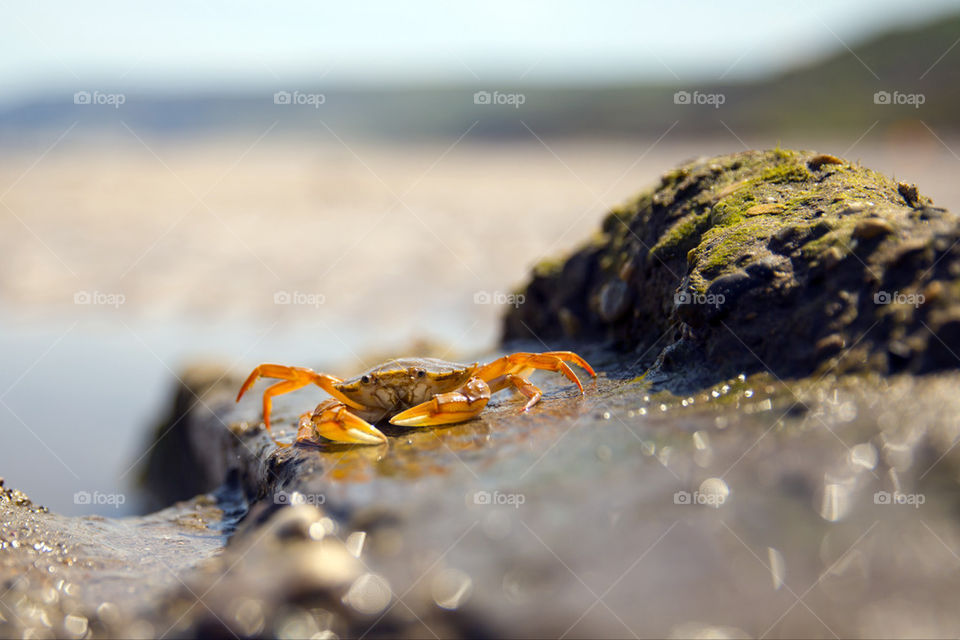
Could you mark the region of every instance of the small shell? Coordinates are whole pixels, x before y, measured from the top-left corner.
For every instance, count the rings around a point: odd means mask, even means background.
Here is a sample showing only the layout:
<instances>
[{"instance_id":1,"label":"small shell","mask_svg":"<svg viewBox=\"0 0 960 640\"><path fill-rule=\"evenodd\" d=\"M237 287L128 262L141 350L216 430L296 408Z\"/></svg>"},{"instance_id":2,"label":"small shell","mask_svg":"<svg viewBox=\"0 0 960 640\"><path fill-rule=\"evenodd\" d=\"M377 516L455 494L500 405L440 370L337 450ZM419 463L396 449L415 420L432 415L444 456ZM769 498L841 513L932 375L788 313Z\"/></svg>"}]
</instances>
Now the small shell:
<instances>
[{"instance_id":1,"label":"small shell","mask_svg":"<svg viewBox=\"0 0 960 640\"><path fill-rule=\"evenodd\" d=\"M744 215L750 216L781 213L785 209L784 205L776 203L771 204L760 204L749 207L748 209L744 211Z\"/></svg>"},{"instance_id":2,"label":"small shell","mask_svg":"<svg viewBox=\"0 0 960 640\"><path fill-rule=\"evenodd\" d=\"M822 166L830 164L843 164L843 160L829 154L821 154L812 158L807 162L807 166L814 171L818 171Z\"/></svg>"}]
</instances>

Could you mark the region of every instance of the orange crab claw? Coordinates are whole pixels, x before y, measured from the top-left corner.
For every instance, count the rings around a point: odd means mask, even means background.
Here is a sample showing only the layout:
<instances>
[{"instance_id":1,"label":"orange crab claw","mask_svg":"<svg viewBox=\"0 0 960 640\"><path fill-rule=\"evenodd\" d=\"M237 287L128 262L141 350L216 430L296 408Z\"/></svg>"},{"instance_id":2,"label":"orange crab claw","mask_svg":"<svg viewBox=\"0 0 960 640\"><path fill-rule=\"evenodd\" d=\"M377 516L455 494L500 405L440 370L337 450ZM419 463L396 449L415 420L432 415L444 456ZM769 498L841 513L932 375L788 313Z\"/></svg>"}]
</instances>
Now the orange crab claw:
<instances>
[{"instance_id":1,"label":"orange crab claw","mask_svg":"<svg viewBox=\"0 0 960 640\"><path fill-rule=\"evenodd\" d=\"M320 444L323 439L340 443L377 445L387 443L387 438L379 429L352 413L341 401L329 400L320 404L313 413L303 414L300 418L296 442L301 443Z\"/></svg>"},{"instance_id":2,"label":"orange crab claw","mask_svg":"<svg viewBox=\"0 0 960 640\"><path fill-rule=\"evenodd\" d=\"M490 389L484 381L474 376L459 390L435 396L431 399L395 415L390 420L391 424L408 427L419 427L463 422L476 416L486 407L491 395Z\"/></svg>"}]
</instances>

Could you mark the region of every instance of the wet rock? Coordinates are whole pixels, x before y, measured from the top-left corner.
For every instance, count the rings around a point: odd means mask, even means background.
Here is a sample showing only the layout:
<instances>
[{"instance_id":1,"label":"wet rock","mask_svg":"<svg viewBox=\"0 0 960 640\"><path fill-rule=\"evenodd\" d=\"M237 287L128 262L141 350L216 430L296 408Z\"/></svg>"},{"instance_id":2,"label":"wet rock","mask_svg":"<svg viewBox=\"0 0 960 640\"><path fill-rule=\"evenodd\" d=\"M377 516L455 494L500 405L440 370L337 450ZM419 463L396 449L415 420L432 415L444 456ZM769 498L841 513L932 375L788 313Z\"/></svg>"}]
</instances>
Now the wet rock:
<instances>
[{"instance_id":1,"label":"wet rock","mask_svg":"<svg viewBox=\"0 0 960 640\"><path fill-rule=\"evenodd\" d=\"M500 393L479 418L449 428L394 430L386 445L372 447L276 447L260 426L260 399L254 394L234 404L237 381L222 375L185 374L185 389L203 389L202 400L156 431L155 464L169 464L169 474L149 473L147 482L165 482L186 464L202 464L219 490L150 515L132 518L65 518L45 511L13 488L0 493L0 637L404 637L681 636L695 632L758 636L867 635L893 598L899 611L923 611L933 635L955 636L960 630L954 595L960 586L952 544L960 537L954 506L960 467L958 373L923 376L848 376L784 383L767 374L742 375L678 396L614 353L589 348L583 353L602 374L580 396L563 376L540 374L544 400L530 412L520 412L524 400ZM308 393L293 393L275 399L274 435L291 440L297 416L313 403ZM185 447L164 453L160 441L170 436ZM795 594L804 594L804 604L817 615L798 613Z\"/></svg>"},{"instance_id":2,"label":"wet rock","mask_svg":"<svg viewBox=\"0 0 960 640\"><path fill-rule=\"evenodd\" d=\"M129 518L63 517L33 504L24 494L11 488L0 493L0 637L151 637L173 626L174 620L159 615L157 611L190 571L213 558L222 548L243 507L226 493L199 496L148 516Z\"/></svg>"},{"instance_id":3,"label":"wet rock","mask_svg":"<svg viewBox=\"0 0 960 640\"><path fill-rule=\"evenodd\" d=\"M894 233L895 229L889 222L879 218L866 218L857 223L853 231L853 237L868 240L880 236Z\"/></svg>"},{"instance_id":4,"label":"wet rock","mask_svg":"<svg viewBox=\"0 0 960 640\"><path fill-rule=\"evenodd\" d=\"M607 283L601 288L599 296L599 312L605 321L611 322L617 320L624 312L628 306L628 296L629 290L627 286L623 281L618 279Z\"/></svg>"},{"instance_id":5,"label":"wet rock","mask_svg":"<svg viewBox=\"0 0 960 640\"><path fill-rule=\"evenodd\" d=\"M569 280L563 261L549 271L536 272L526 286L528 304L509 311L504 320L504 340L559 337L561 324L576 324L578 340L602 340L620 351L642 353L646 364L672 362L676 368L700 371L704 385L738 372L771 369L779 376L802 376L824 369L926 372L960 365L937 339L940 324L960 310L960 218L935 206L912 185L899 184L859 165L830 155L780 150L746 152L695 161L664 175L659 185L612 211L599 233L567 260L577 265L578 278ZM609 284L627 262L626 293L618 286L615 301L629 301L630 309L591 306L588 301L610 296ZM899 349L895 364L889 358L891 342L910 343L909 362L902 361L907 351ZM567 318L558 322L555 309L561 300ZM671 348L679 340L686 341L680 350Z\"/></svg>"},{"instance_id":6,"label":"wet rock","mask_svg":"<svg viewBox=\"0 0 960 640\"><path fill-rule=\"evenodd\" d=\"M901 182L898 185L898 192L909 206L914 206L920 203L920 198L917 187L918 186Z\"/></svg>"},{"instance_id":7,"label":"wet rock","mask_svg":"<svg viewBox=\"0 0 960 640\"><path fill-rule=\"evenodd\" d=\"M960 540L960 527L952 513L960 454L951 447L960 437L954 415L960 404L954 390L960 374L812 379L787 385L766 374L734 377L693 393L675 395L637 375L616 354L589 348L585 354L603 374L580 397L561 376L542 375L543 401L532 412L520 413L521 400L498 394L479 419L445 428L394 431L384 447L274 447L258 425L259 397L232 404L232 386L203 397L214 413L193 409L198 415L173 427L188 430L186 457L223 470L225 483L251 499L250 510L220 556L193 569L161 599L152 622L156 629L187 611L171 633L178 636L289 635L288 630L344 636L667 636L695 629L743 635L815 635L826 629L841 637L863 634L891 594L930 613L943 636L960 630L951 594L960 587L951 548L934 540ZM310 406L301 393L276 398L274 429L281 441L292 438L296 416ZM817 615L797 615L795 593L806 593L804 601Z\"/></svg>"}]
</instances>

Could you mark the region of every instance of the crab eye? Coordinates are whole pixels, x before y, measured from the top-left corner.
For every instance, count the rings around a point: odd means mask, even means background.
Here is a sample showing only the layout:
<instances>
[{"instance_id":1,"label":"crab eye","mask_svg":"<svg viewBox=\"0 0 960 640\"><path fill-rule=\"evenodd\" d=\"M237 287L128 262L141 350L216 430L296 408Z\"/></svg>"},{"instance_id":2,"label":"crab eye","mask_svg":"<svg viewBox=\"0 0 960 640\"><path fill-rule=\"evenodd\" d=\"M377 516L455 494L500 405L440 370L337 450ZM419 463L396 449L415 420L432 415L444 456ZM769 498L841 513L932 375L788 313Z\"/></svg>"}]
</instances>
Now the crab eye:
<instances>
[{"instance_id":1,"label":"crab eye","mask_svg":"<svg viewBox=\"0 0 960 640\"><path fill-rule=\"evenodd\" d=\"M426 374L425 370L421 370L423 369L417 371L417 375L419 378L423 378Z\"/></svg>"},{"instance_id":2,"label":"crab eye","mask_svg":"<svg viewBox=\"0 0 960 640\"><path fill-rule=\"evenodd\" d=\"M361 383L364 384L368 384L370 381L370 377L366 375L365 375L361 377Z\"/></svg>"}]
</instances>

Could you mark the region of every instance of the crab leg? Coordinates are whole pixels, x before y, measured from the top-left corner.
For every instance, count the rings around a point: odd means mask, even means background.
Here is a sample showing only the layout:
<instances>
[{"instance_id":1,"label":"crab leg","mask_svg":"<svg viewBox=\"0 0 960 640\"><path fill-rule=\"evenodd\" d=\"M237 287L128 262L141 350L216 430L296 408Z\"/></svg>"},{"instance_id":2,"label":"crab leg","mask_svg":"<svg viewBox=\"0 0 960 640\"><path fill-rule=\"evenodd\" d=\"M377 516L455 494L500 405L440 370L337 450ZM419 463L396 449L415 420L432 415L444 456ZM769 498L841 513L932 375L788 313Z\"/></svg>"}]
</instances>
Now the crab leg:
<instances>
[{"instance_id":1,"label":"crab leg","mask_svg":"<svg viewBox=\"0 0 960 640\"><path fill-rule=\"evenodd\" d=\"M458 423L473 418L485 408L491 396L491 389L480 377L471 377L461 388L455 391L434 396L431 400L422 403L395 415L389 420L393 424L408 427L416 427Z\"/></svg>"},{"instance_id":2,"label":"crab leg","mask_svg":"<svg viewBox=\"0 0 960 640\"><path fill-rule=\"evenodd\" d=\"M299 389L310 384L315 384L341 402L354 408L362 409L363 407L348 398L338 391L334 385L342 380L322 373L318 373L308 368L287 366L276 364L261 364L254 369L243 384L237 396L237 402L252 387L259 377L276 378L284 381L267 388L263 395L263 418L266 429L270 433L270 415L272 404L272 397Z\"/></svg>"},{"instance_id":3,"label":"crab leg","mask_svg":"<svg viewBox=\"0 0 960 640\"><path fill-rule=\"evenodd\" d=\"M521 352L502 357L487 364L478 369L476 375L488 382L509 374L515 374L524 375L528 370L536 369L561 372L583 392L583 387L578 377L565 362L571 362L587 371L592 377L596 377L594 370L583 358L573 352L565 351L534 353Z\"/></svg>"},{"instance_id":4,"label":"crab leg","mask_svg":"<svg viewBox=\"0 0 960 640\"><path fill-rule=\"evenodd\" d=\"M344 403L331 399L318 405L313 412L301 415L296 439L297 443L321 444L323 439L341 443L378 445L387 442L386 436L375 427L351 412Z\"/></svg>"},{"instance_id":5,"label":"crab leg","mask_svg":"<svg viewBox=\"0 0 960 640\"><path fill-rule=\"evenodd\" d=\"M521 411L525 412L538 403L542 396L542 391L531 382L521 375L515 374L506 374L506 375L491 382L489 386L494 393L511 385L517 391L527 397L528 401Z\"/></svg>"}]
</instances>

